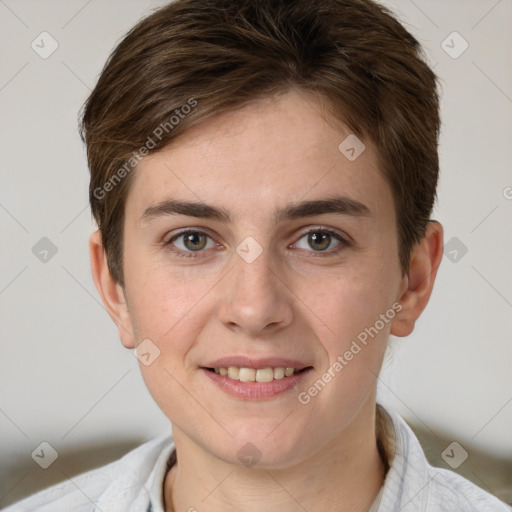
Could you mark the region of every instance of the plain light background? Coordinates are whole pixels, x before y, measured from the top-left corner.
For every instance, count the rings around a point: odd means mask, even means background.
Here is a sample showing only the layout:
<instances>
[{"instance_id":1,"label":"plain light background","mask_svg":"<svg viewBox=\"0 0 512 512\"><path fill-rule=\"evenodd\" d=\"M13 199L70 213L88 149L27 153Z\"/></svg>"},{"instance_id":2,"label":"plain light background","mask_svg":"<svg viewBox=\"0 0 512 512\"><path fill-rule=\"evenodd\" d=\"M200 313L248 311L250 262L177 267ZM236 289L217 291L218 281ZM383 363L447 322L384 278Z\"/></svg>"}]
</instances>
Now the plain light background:
<instances>
[{"instance_id":1,"label":"plain light background","mask_svg":"<svg viewBox=\"0 0 512 512\"><path fill-rule=\"evenodd\" d=\"M88 173L84 149L77 133L77 113L94 85L110 51L133 24L165 1L0 0L0 133L1 157L0 222L2 233L2 264L0 268L0 440L0 507L32 481L41 480L44 471L30 458L33 450L46 440L60 453L87 451L91 445L140 444L170 427L146 390L133 354L122 347L115 328L101 304L90 275L87 241L94 227L88 205ZM442 135L440 143L441 176L434 218L444 224L447 247L430 302L411 337L393 340L392 356L385 362L379 389L381 401L432 432L446 432L469 451L475 446L500 456L512 456L512 257L512 30L512 2L508 0L397 1L386 3L423 45L442 83ZM42 59L30 45L45 30L59 43L52 56ZM58 251L44 264L31 249L46 236ZM466 43L469 47L455 59Z\"/></svg>"}]
</instances>

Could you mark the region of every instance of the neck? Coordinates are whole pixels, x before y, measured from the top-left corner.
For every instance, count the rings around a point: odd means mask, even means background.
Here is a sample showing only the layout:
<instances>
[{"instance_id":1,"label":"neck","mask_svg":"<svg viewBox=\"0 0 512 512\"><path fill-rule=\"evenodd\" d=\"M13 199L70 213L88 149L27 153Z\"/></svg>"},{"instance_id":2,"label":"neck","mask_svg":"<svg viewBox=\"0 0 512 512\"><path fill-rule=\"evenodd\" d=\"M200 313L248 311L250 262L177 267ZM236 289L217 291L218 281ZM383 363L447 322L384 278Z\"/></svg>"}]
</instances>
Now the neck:
<instances>
[{"instance_id":1,"label":"neck","mask_svg":"<svg viewBox=\"0 0 512 512\"><path fill-rule=\"evenodd\" d=\"M383 483L387 469L379 453L375 426L382 425L380 413L376 423L374 406L367 411L362 410L347 428L318 451L303 461L285 469L260 469L235 466L206 453L194 443L178 427L172 427L179 463L170 470L165 480L164 489L166 512L195 511L222 512L240 510L254 512L263 510L285 512L304 510L321 510L327 512L366 512L373 502Z\"/></svg>"}]
</instances>

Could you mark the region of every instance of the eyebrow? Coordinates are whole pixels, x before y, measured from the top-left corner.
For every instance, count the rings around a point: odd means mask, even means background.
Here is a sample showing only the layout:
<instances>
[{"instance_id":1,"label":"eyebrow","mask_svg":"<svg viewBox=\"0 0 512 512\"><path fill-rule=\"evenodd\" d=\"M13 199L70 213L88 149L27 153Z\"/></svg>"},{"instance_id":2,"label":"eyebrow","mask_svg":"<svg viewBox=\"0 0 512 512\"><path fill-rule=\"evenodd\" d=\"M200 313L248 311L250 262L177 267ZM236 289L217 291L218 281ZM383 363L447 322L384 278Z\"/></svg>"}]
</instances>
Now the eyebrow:
<instances>
[{"instance_id":1,"label":"eyebrow","mask_svg":"<svg viewBox=\"0 0 512 512\"><path fill-rule=\"evenodd\" d=\"M369 217L373 214L365 204L345 196L332 196L324 199L310 200L290 204L280 210L275 211L273 215L274 222L278 223L284 221L305 217L332 213L357 217ZM140 218L141 223L160 217L170 215L181 215L199 218L217 220L226 223L232 223L232 216L227 210L200 202L192 202L169 199L148 207Z\"/></svg>"}]
</instances>

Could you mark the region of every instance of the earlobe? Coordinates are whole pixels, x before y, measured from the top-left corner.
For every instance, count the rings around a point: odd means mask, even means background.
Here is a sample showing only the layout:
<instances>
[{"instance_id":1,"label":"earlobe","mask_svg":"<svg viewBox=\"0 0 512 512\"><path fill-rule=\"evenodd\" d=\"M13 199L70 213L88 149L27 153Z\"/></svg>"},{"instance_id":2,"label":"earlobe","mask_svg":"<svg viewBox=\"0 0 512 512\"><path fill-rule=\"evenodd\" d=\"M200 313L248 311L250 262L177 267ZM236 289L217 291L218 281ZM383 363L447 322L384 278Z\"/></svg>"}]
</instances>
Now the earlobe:
<instances>
[{"instance_id":1,"label":"earlobe","mask_svg":"<svg viewBox=\"0 0 512 512\"><path fill-rule=\"evenodd\" d=\"M100 231L98 230L91 234L89 241L89 249L92 277L106 309L111 318L117 326L122 343L127 348L134 348L135 346L128 308L124 291L120 284L114 280L109 270Z\"/></svg>"},{"instance_id":2,"label":"earlobe","mask_svg":"<svg viewBox=\"0 0 512 512\"><path fill-rule=\"evenodd\" d=\"M390 333L399 337L408 336L414 329L415 323L427 305L432 292L437 272L443 256L443 227L438 221L429 221L425 235L417 245L412 249L409 273L403 278L400 296L398 300L402 304L402 309L392 321Z\"/></svg>"}]
</instances>

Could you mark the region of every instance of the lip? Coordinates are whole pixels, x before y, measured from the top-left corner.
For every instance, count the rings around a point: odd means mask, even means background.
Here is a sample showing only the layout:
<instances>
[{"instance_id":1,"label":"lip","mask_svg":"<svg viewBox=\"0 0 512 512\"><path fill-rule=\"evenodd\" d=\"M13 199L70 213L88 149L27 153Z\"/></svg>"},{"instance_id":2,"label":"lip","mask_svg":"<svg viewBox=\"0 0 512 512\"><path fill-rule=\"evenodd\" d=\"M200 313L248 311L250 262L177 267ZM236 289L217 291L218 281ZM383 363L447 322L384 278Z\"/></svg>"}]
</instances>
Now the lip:
<instances>
[{"instance_id":1,"label":"lip","mask_svg":"<svg viewBox=\"0 0 512 512\"><path fill-rule=\"evenodd\" d=\"M262 383L256 382L244 382L232 379L226 376L222 376L211 371L206 368L199 369L215 384L222 390L228 394L237 398L245 400L261 400L270 399L279 396L292 389L299 384L312 369L312 367L307 367L304 370L289 377Z\"/></svg>"},{"instance_id":2,"label":"lip","mask_svg":"<svg viewBox=\"0 0 512 512\"><path fill-rule=\"evenodd\" d=\"M232 366L242 368L249 368L258 369L270 367L285 367L294 368L299 371L311 366L291 359L275 357L257 358L253 358L245 356L227 356L200 366L205 369L210 368L225 368Z\"/></svg>"}]
</instances>

